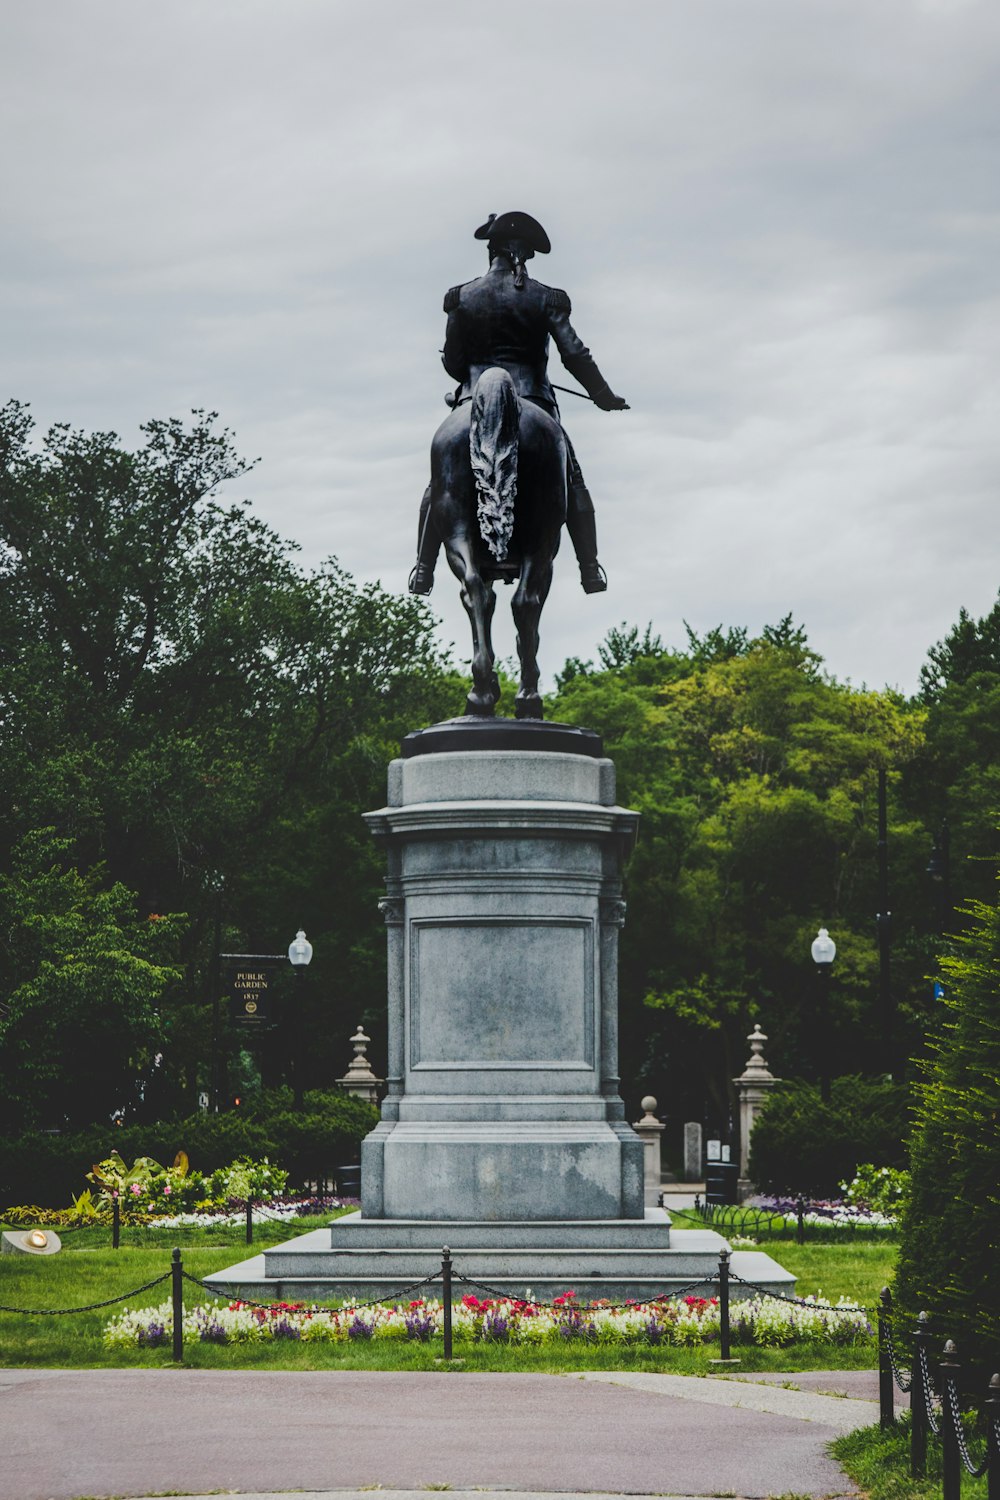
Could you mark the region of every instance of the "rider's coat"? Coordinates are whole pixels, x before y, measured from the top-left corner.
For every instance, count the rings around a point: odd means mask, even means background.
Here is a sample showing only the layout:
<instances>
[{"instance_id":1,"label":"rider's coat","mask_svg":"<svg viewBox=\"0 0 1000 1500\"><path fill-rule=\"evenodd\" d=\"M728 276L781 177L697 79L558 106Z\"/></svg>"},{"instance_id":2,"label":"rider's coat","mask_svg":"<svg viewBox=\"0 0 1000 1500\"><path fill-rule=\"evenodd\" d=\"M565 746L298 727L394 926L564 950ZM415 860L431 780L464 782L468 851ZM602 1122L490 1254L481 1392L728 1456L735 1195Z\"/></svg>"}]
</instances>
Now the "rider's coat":
<instances>
[{"instance_id":1,"label":"rider's coat","mask_svg":"<svg viewBox=\"0 0 1000 1500\"><path fill-rule=\"evenodd\" d=\"M520 290L514 283L514 273L503 257L496 257L486 275L449 290L444 300L447 323L443 362L448 373L459 383L457 402L469 399L476 381L484 369L497 365L509 371L519 395L543 407L558 419L558 405L547 375L549 337L553 339L566 368L598 403L610 391L588 349L584 345L570 323L571 304L567 293L526 277Z\"/></svg>"}]
</instances>

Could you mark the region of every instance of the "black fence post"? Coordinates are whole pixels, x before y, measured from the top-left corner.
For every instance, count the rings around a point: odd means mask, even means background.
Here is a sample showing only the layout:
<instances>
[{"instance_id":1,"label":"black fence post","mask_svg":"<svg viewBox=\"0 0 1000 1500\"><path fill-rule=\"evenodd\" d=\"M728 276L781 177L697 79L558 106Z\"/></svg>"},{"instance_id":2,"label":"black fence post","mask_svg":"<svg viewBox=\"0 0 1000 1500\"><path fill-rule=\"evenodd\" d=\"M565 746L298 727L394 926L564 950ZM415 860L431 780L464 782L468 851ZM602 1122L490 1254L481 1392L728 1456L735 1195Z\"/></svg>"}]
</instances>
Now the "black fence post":
<instances>
[{"instance_id":1,"label":"black fence post","mask_svg":"<svg viewBox=\"0 0 1000 1500\"><path fill-rule=\"evenodd\" d=\"M727 1362L730 1358L729 1278L729 1267L730 1251L724 1248L719 1254L719 1297L720 1319L720 1357Z\"/></svg>"},{"instance_id":2,"label":"black fence post","mask_svg":"<svg viewBox=\"0 0 1000 1500\"><path fill-rule=\"evenodd\" d=\"M1000 1373L994 1373L990 1380L986 1399L984 1405L988 1456L987 1473L987 1500L1000 1500Z\"/></svg>"},{"instance_id":3,"label":"black fence post","mask_svg":"<svg viewBox=\"0 0 1000 1500\"><path fill-rule=\"evenodd\" d=\"M914 1348L912 1365L910 1398L911 1418L910 1473L913 1478L925 1478L928 1423L927 1408L930 1398L930 1393L926 1386L925 1375L927 1351L931 1336L928 1325L928 1314L923 1311L918 1314L917 1324L913 1336Z\"/></svg>"},{"instance_id":4,"label":"black fence post","mask_svg":"<svg viewBox=\"0 0 1000 1500\"><path fill-rule=\"evenodd\" d=\"M451 1360L453 1355L452 1309L452 1261L449 1246L444 1246L442 1250L441 1272L442 1278L444 1356L445 1360Z\"/></svg>"},{"instance_id":5,"label":"black fence post","mask_svg":"<svg viewBox=\"0 0 1000 1500\"><path fill-rule=\"evenodd\" d=\"M799 1196L796 1201L796 1235L797 1243L802 1244L805 1242L805 1229L804 1206L803 1198Z\"/></svg>"},{"instance_id":6,"label":"black fence post","mask_svg":"<svg viewBox=\"0 0 1000 1500\"><path fill-rule=\"evenodd\" d=\"M942 1500L961 1500L961 1469L960 1436L957 1424L961 1421L959 1376L960 1368L956 1355L956 1346L950 1338L944 1345L943 1356L938 1368L941 1394L941 1434L943 1450L942 1489Z\"/></svg>"},{"instance_id":7,"label":"black fence post","mask_svg":"<svg viewBox=\"0 0 1000 1500\"><path fill-rule=\"evenodd\" d=\"M886 1287L882 1289L879 1299L878 1320L879 1397L880 1413L880 1427L884 1430L892 1429L895 1419L894 1406L894 1376L890 1352L892 1301L890 1289Z\"/></svg>"},{"instance_id":8,"label":"black fence post","mask_svg":"<svg viewBox=\"0 0 1000 1500\"><path fill-rule=\"evenodd\" d=\"M253 1243L253 1207L252 1200L248 1197L246 1204L246 1221L245 1242L249 1245Z\"/></svg>"},{"instance_id":9,"label":"black fence post","mask_svg":"<svg viewBox=\"0 0 1000 1500\"><path fill-rule=\"evenodd\" d=\"M116 1194L113 1198L112 1203L112 1248L116 1250L120 1248L121 1214L119 1197Z\"/></svg>"},{"instance_id":10,"label":"black fence post","mask_svg":"<svg viewBox=\"0 0 1000 1500\"><path fill-rule=\"evenodd\" d=\"M172 1338L173 1360L177 1363L183 1362L183 1269L180 1249L175 1247L172 1254Z\"/></svg>"}]
</instances>

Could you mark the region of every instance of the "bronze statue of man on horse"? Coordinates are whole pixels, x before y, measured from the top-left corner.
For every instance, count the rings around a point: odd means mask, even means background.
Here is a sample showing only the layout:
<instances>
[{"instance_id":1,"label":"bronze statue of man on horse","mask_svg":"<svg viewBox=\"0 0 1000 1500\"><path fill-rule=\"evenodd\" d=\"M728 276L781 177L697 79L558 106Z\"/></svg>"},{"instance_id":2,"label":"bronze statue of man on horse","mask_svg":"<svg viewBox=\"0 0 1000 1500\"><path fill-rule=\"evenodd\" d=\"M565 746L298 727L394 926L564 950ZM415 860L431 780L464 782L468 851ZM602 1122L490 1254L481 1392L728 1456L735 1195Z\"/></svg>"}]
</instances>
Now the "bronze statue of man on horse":
<instances>
[{"instance_id":1,"label":"bronze statue of man on horse","mask_svg":"<svg viewBox=\"0 0 1000 1500\"><path fill-rule=\"evenodd\" d=\"M567 293L528 278L525 262L552 247L543 228L531 215L514 212L491 216L474 234L487 242L490 265L485 276L451 289L444 300L447 323L443 362L458 388L447 400L451 410L432 442L431 479L421 506L417 563L410 577L410 592L430 594L436 557L441 544L460 585L473 630L473 685L466 704L469 715L492 715L499 693L490 633L496 580L518 581L512 603L522 675L514 710L518 718L541 718L537 660L538 622L551 583L553 563L564 521L576 550L583 589L590 594L606 589L606 577L598 561L593 504L563 425L547 369L549 338L553 339L566 367L601 410L626 410L628 404L613 392L570 323L571 304Z\"/></svg>"}]
</instances>

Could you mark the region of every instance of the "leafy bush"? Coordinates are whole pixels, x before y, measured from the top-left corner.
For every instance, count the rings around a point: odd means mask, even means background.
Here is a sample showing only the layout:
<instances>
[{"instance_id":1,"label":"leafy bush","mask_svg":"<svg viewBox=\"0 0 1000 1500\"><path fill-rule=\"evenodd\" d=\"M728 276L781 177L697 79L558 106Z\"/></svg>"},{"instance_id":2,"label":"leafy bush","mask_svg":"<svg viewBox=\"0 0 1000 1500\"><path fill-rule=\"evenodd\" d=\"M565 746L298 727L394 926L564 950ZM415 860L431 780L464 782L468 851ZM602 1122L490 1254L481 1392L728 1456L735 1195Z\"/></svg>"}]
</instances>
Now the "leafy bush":
<instances>
[{"instance_id":1,"label":"leafy bush","mask_svg":"<svg viewBox=\"0 0 1000 1500\"><path fill-rule=\"evenodd\" d=\"M749 1172L754 1183L761 1191L824 1197L836 1196L842 1182L853 1178L860 1162L901 1168L906 1165L905 1139L908 1125L907 1094L903 1087L881 1079L868 1079L854 1075L833 1080L830 1101L824 1104L816 1087L799 1081L782 1082L773 1091L756 1122L751 1139Z\"/></svg>"},{"instance_id":2,"label":"leafy bush","mask_svg":"<svg viewBox=\"0 0 1000 1500\"><path fill-rule=\"evenodd\" d=\"M941 1336L954 1337L963 1359L970 1359L987 1378L997 1368L996 1352L1000 1345L1000 1282L995 1271L1000 1232L1000 1020L996 996L1000 993L1000 908L977 903L969 910L975 925L957 940L958 951L942 960L945 984L940 1029L917 1094L916 1126L912 1140L912 1193L904 1217L895 1291L899 1308L910 1318L923 1308L931 1313Z\"/></svg>"},{"instance_id":3,"label":"leafy bush","mask_svg":"<svg viewBox=\"0 0 1000 1500\"><path fill-rule=\"evenodd\" d=\"M185 1118L120 1127L106 1125L68 1134L41 1133L0 1140L0 1204L22 1203L61 1208L79 1194L92 1167L116 1153L125 1161L143 1157L173 1161L178 1152L185 1152L205 1176L230 1165L236 1158L268 1159L284 1168L292 1185L331 1174L335 1167L357 1160L361 1139L376 1125L378 1108L335 1090L306 1092L302 1112L293 1110L290 1090L273 1090L261 1095L245 1107L217 1115L201 1111Z\"/></svg>"},{"instance_id":4,"label":"leafy bush","mask_svg":"<svg viewBox=\"0 0 1000 1500\"><path fill-rule=\"evenodd\" d=\"M228 1166L212 1173L208 1181L208 1195L214 1200L224 1203L231 1199L248 1200L268 1199L279 1195L285 1188L289 1173L276 1166L272 1166L266 1157L259 1161L255 1161L248 1157L240 1157Z\"/></svg>"},{"instance_id":5,"label":"leafy bush","mask_svg":"<svg viewBox=\"0 0 1000 1500\"><path fill-rule=\"evenodd\" d=\"M847 1203L856 1208L888 1216L898 1216L904 1209L910 1193L910 1173L906 1170L886 1166L878 1167L870 1163L858 1165L852 1180L841 1184Z\"/></svg>"}]
</instances>

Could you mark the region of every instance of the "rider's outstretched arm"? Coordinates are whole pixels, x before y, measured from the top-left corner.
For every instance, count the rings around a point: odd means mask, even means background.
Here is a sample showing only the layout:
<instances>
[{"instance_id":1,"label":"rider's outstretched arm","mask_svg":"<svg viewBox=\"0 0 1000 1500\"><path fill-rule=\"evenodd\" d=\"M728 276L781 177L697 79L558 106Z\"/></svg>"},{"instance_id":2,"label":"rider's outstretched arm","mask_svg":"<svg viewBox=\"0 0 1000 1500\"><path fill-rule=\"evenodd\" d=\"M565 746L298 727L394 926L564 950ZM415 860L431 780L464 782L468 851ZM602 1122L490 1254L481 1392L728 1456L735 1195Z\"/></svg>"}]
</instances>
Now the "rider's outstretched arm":
<instances>
[{"instance_id":1,"label":"rider's outstretched arm","mask_svg":"<svg viewBox=\"0 0 1000 1500\"><path fill-rule=\"evenodd\" d=\"M548 303L548 327L566 369L583 387L600 408L608 411L628 409L628 403L613 392L601 373L589 350L576 333L570 322L571 303L568 294L559 289L550 289Z\"/></svg>"}]
</instances>

